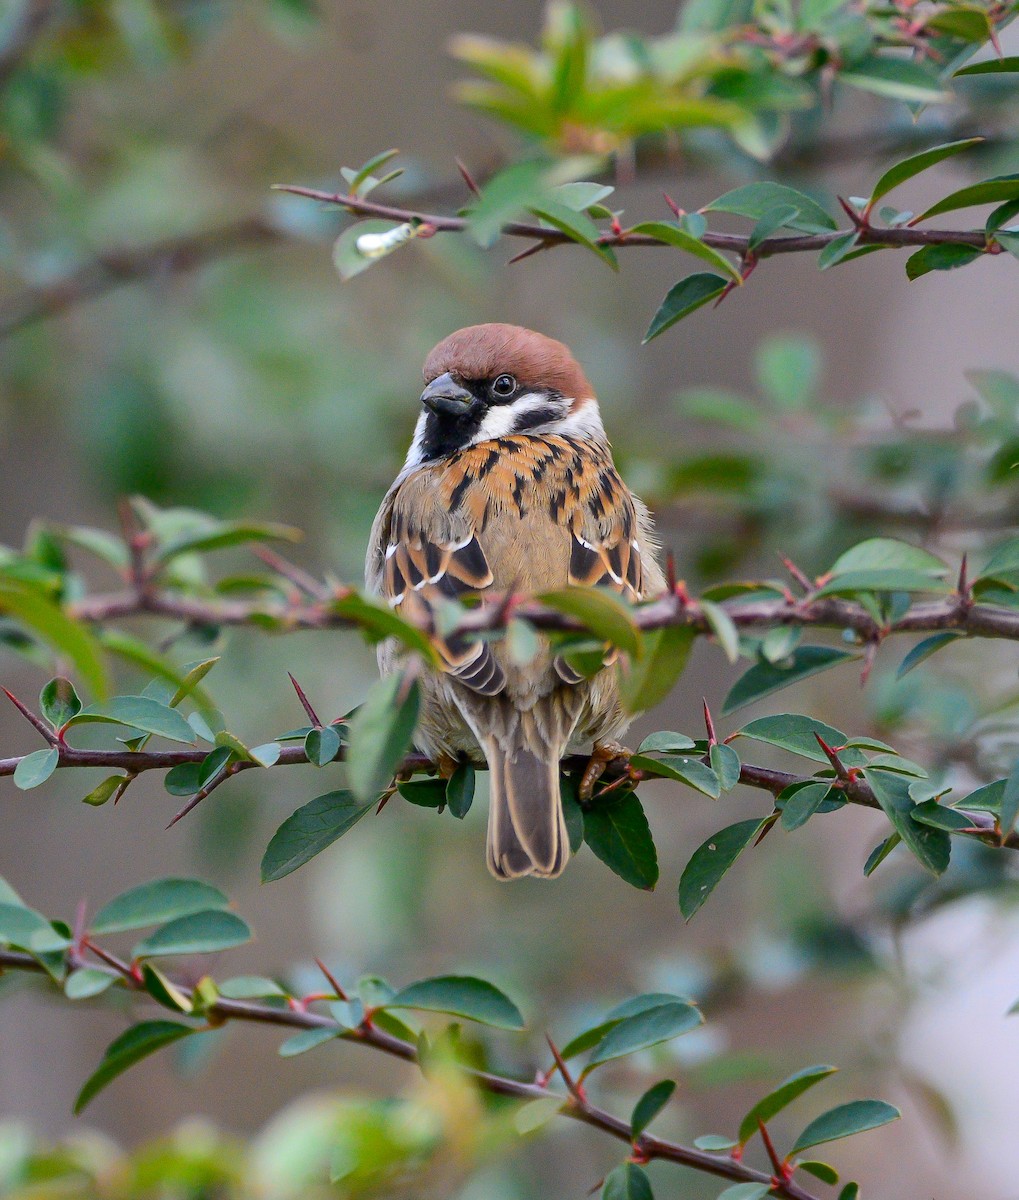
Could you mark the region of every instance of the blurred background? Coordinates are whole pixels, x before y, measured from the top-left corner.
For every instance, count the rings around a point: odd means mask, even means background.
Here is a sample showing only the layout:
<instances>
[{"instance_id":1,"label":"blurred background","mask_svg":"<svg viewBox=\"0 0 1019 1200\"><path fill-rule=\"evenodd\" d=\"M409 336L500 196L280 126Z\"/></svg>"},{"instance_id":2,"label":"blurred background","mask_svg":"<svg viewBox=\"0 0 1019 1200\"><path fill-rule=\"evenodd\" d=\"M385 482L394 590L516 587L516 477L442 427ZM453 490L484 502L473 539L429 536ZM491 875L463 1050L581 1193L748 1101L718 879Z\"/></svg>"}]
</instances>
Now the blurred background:
<instances>
[{"instance_id":1,"label":"blurred background","mask_svg":"<svg viewBox=\"0 0 1019 1200\"><path fill-rule=\"evenodd\" d=\"M990 257L961 274L906 282L902 256L887 252L823 275L806 255L771 260L717 311L705 309L644 349L640 338L678 268L666 253L620 253L621 276L572 247L505 266L517 246L484 252L452 236L420 241L352 282L340 284L329 251L346 218L268 188L279 181L338 189L341 168L398 145L406 173L386 194L450 212L467 200L453 157L483 177L516 151L516 137L449 99L463 68L446 54L449 37L467 30L534 43L544 20L539 0L487 4L269 0L177 5L182 20L160 27L152 5L97 4L64 40L45 32L28 70L4 71L0 185L0 544L21 545L34 519L112 527L121 495L299 525L308 535L292 556L310 570L358 583L370 521L405 452L416 415L421 360L432 344L459 325L493 320L523 323L568 342L594 382L622 473L655 506L664 541L693 589L730 577L777 577L781 552L815 573L868 532L907 537L951 556L1001 539L1015 515L1014 482L966 491L988 459L987 438L967 416L986 401L987 369L1019 373L1015 266ZM565 1040L589 1016L640 990L679 990L703 1002L707 1028L604 1077L598 1097L624 1111L645 1082L675 1071L681 1087L660 1128L677 1138L730 1130L749 1103L785 1075L812 1062L838 1062L843 1070L778 1129L842 1100L878 1094L902 1106L904 1121L832 1149L831 1158L870 1195L1016 1197L1013 1118L1019 1103L1019 1022L1003 1019L1019 992L1019 929L1011 864L960 844L950 874L933 884L897 854L867 881L861 869L884 824L879 814L850 810L771 837L739 866L689 927L680 919L674 890L689 853L718 826L766 812L766 798L740 790L718 802L665 783L642 787L664 870L655 895L633 892L584 851L559 882L497 885L483 869L484 803L462 823L396 802L288 879L258 887L257 863L273 828L321 786L310 768L233 781L171 832L163 829L178 804L153 776L140 780L117 809L81 806L82 782L68 771L28 794L0 780L0 873L43 912L66 915L154 875L200 875L228 889L257 934L226 972L297 974L318 954L343 978L376 972L400 983L432 973L476 969L502 984L541 1028ZM99 1003L68 1007L5 979L0 1028L0 1178L30 1137L132 1147L176 1129L193 1153L218 1137L270 1140L264 1129L281 1110L321 1093L397 1095L414 1088L410 1071L347 1046L280 1061L272 1032L229 1028L185 1063L161 1055L132 1071L75 1120L70 1103L125 1015ZM969 649L894 683L895 653L884 651L865 691L849 666L752 710L810 712L851 733L875 733L968 784L997 777L1015 750L1016 652L1007 644ZM347 712L375 676L374 655L353 632L275 638L238 632L219 646L179 646L180 661L223 652L208 686L241 735L260 741L302 719L285 672L293 671L323 716ZM633 220L665 217L662 188L690 210L758 172L841 195L866 193L907 113L860 94L830 112L820 133L843 149L757 168L743 157L683 155L621 187L611 202ZM603 1137L563 1123L499 1156L442 1194L476 1200L582 1196L619 1158ZM702 642L673 697L635 728L699 732L701 696L719 706L738 669ZM602 26L658 35L675 24L674 2L598 3ZM653 1165L659 1195L715 1196L715 1181ZM953 162L910 184L910 207L931 201L967 177ZM0 646L1 682L30 697L46 675ZM27 725L0 709L0 756L36 748ZM526 1072L541 1064L534 1039L503 1039L503 1065ZM983 174L1019 169L1019 152L1005 139L983 155ZM224 553L223 571L253 569L244 553ZM928 130L959 118L941 109L925 115Z\"/></svg>"}]
</instances>

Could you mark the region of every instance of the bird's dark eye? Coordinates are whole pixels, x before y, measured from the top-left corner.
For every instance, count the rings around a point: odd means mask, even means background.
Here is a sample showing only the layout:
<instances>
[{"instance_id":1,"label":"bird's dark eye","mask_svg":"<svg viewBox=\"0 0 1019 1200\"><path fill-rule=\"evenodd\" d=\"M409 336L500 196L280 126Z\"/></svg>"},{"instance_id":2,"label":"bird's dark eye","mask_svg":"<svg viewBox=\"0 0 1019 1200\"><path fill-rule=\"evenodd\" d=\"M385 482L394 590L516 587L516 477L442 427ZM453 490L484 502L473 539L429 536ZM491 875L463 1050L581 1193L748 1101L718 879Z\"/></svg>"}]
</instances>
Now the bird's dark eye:
<instances>
[{"instance_id":1,"label":"bird's dark eye","mask_svg":"<svg viewBox=\"0 0 1019 1200\"><path fill-rule=\"evenodd\" d=\"M495 395L505 398L510 396L515 392L517 385L515 378L508 374L502 374L495 379L491 386L491 390Z\"/></svg>"}]
</instances>

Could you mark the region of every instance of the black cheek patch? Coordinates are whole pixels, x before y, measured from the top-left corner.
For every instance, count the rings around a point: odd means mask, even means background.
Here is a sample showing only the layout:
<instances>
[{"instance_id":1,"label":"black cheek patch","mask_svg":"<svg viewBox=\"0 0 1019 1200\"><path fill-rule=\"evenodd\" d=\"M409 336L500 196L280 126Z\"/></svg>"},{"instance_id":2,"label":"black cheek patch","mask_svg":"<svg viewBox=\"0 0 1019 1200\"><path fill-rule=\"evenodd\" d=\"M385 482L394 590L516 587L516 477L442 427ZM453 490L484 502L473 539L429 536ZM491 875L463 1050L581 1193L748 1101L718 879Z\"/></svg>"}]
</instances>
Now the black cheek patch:
<instances>
[{"instance_id":1,"label":"black cheek patch","mask_svg":"<svg viewBox=\"0 0 1019 1200\"><path fill-rule=\"evenodd\" d=\"M473 406L463 416L454 416L431 412L427 415L421 446L422 457L426 461L447 457L470 444L477 435L487 410L484 405Z\"/></svg>"},{"instance_id":2,"label":"black cheek patch","mask_svg":"<svg viewBox=\"0 0 1019 1200\"><path fill-rule=\"evenodd\" d=\"M523 412L516 417L513 429L514 434L562 419L563 414L561 407L549 404L540 406Z\"/></svg>"}]
</instances>

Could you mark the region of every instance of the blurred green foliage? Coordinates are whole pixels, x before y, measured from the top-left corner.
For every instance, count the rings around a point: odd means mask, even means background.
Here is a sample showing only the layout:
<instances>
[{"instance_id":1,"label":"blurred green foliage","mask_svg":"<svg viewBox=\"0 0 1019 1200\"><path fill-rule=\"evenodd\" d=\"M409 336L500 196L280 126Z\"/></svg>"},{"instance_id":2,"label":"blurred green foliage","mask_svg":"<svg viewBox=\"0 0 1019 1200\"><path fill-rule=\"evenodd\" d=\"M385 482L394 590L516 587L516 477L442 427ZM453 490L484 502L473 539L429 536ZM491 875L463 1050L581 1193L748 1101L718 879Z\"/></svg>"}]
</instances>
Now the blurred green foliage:
<instances>
[{"instance_id":1,"label":"blurred green foliage","mask_svg":"<svg viewBox=\"0 0 1019 1200\"><path fill-rule=\"evenodd\" d=\"M303 746L316 769L338 772L329 723L279 735L294 719L265 690L294 661L259 637L231 641L215 624L168 628L158 648L127 627L82 629L60 615L90 591L116 586L129 549L104 532L118 496L147 496L140 520L164 552L173 539L223 538L211 571L195 541L161 557L159 581L202 601L288 602L292 584L253 565L246 540L257 517L301 524L317 576L357 582L371 514L403 457L419 360L436 339L504 301L507 277L480 251L518 214L597 249L628 186L719 170L718 200L666 223L671 253L695 254L718 272L673 298L672 316L716 296L746 267L702 241L709 219L760 240L836 225L829 165L878 184L849 207L893 231L913 217L884 203L891 185L913 179L902 158L975 133L987 136L952 163L985 189L929 203L975 221L1013 271L1017 184L986 179L1019 171L1015 58L989 58L976 74L963 65L1009 25L1014 5L938 0L929 4L688 3L667 33L603 32L592 9L551 4L543 31L453 38L452 55L472 76L453 95L503 136L477 199L408 145L405 174L372 198L449 212L466 202L472 239L399 237L413 247L342 289L329 264L330 242L346 275L365 228L268 185L318 175L325 189L372 190L338 162L357 161L358 117L346 111L342 159L261 119L271 104L209 106L193 71L236 40L282 53L314 53L330 12L306 0L10 0L0 15L0 444L6 476L35 484L25 502L47 510L17 549L0 548L3 667L26 660L40 683L69 662L100 693L144 688L149 705L118 732L143 747L193 665L226 651L214 686L198 680L186 707L210 735L192 769L166 778L176 806L258 751ZM696 995L712 1022L676 1044L641 1050L603 1090L621 1113L662 1073L682 1077L685 1093L667 1118L684 1137L696 1131L701 1105L734 1112L835 1042L853 1083L891 1085L927 1112L936 1137L951 1144L954 1098L901 1062L909 1019L951 967L951 945L926 973L902 962L898 941L939 913L1015 906L1011 856L949 829L956 798L1005 824L1019 799L1015 674L998 644L947 638L907 659L884 648L860 701L821 676L788 704L892 742L900 753L857 747L860 763L889 773L916 758L909 786L928 839L953 846L951 865L936 877L887 839L877 845L863 903L828 878L817 847L839 842L824 763L761 737L753 745L766 763L808 774L754 811L730 790L732 765L696 731L644 752L669 781L632 796L573 818L572 831L616 874L641 888L659 877L654 828L671 894L655 938L638 933L655 898L628 894L603 867L507 915L478 893L476 930L463 914L464 870L477 849L479 806L434 778L403 785L384 831L366 820L343 845L342 914L378 959L424 953L451 927L456 954L478 957L532 991L577 1035L601 1021L612 971L645 989ZM562 326L617 404L610 422L623 474L653 505L691 588L724 605L723 575L745 575L780 596L779 553L815 579L869 537L918 542L954 569L965 550L980 602L1015 609L1019 381L1006 370L976 369L950 426L871 398L846 403L818 341L774 328L753 356L756 390L719 387L722 363L685 357L682 374L701 376L653 413L631 402L643 364L618 327L618 280L602 270L601 292L563 271ZM246 1144L199 1122L130 1152L88 1132L54 1147L10 1124L0 1133L0 1191L19 1197L458 1195L470 1200L541 1195L575 1186L513 1159L521 1127L442 1069L396 1100L351 1095L305 1099ZM279 820L301 800L253 768L202 807L200 851L212 867L254 877L263 831L257 799ZM675 892L680 870L715 826L731 830L736 875L711 898L723 914L706 947L678 937ZM356 635L328 634L298 659L343 714L363 691L370 660ZM735 642L753 669L796 669L801 631L787 626ZM982 249L918 250L909 275L985 259ZM342 789L303 803L288 821L343 817L351 794ZM56 764L47 748L27 755L18 784L43 787ZM96 807L120 793L120 775L81 786ZM858 254L845 217L846 238L821 251L823 268ZM5 540L19 538L22 499L4 494ZM686 662L687 643L667 646L664 692ZM900 611L902 596L864 592L880 616ZM59 728L66 696L56 689L41 710ZM715 887L724 871L700 874L705 851L687 884ZM175 998L149 963L149 996ZM637 853L619 853L619 830L638 830ZM646 324L653 299L626 292ZM733 649L723 610L711 632ZM783 1011L797 1001L823 1028ZM616 1168L611 1187L641 1185ZM217 720L209 686L233 722ZM679 785L689 805L666 808ZM311 964L284 963L306 981Z\"/></svg>"}]
</instances>

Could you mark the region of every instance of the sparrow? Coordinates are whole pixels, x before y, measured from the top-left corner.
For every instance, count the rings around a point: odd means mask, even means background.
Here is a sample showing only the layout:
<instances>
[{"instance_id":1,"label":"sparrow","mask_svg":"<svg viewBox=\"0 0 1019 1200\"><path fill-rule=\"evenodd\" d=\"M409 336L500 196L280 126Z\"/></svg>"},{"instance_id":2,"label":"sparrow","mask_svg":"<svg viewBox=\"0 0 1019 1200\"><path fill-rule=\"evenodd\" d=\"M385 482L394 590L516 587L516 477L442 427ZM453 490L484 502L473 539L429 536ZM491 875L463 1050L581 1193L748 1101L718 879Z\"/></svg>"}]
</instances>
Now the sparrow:
<instances>
[{"instance_id":1,"label":"sparrow","mask_svg":"<svg viewBox=\"0 0 1019 1200\"><path fill-rule=\"evenodd\" d=\"M406 461L383 501L372 528L366 563L366 586L408 620L430 626L441 602L476 595L559 591L571 585L606 588L633 602L662 591L665 585L650 513L617 474L592 387L566 345L527 328L495 323L462 328L439 343L426 358L420 413ZM628 725L610 655L592 678L579 674L543 640L532 661L519 663L502 642L453 637L439 644L443 667L423 673L421 718L415 740L420 749L449 770L458 759L485 760L491 772L486 864L498 879L559 876L571 853L560 795L559 773L562 756L589 744L607 758L619 751L612 744ZM392 641L380 644L379 663L383 675L400 667L400 651Z\"/></svg>"}]
</instances>

